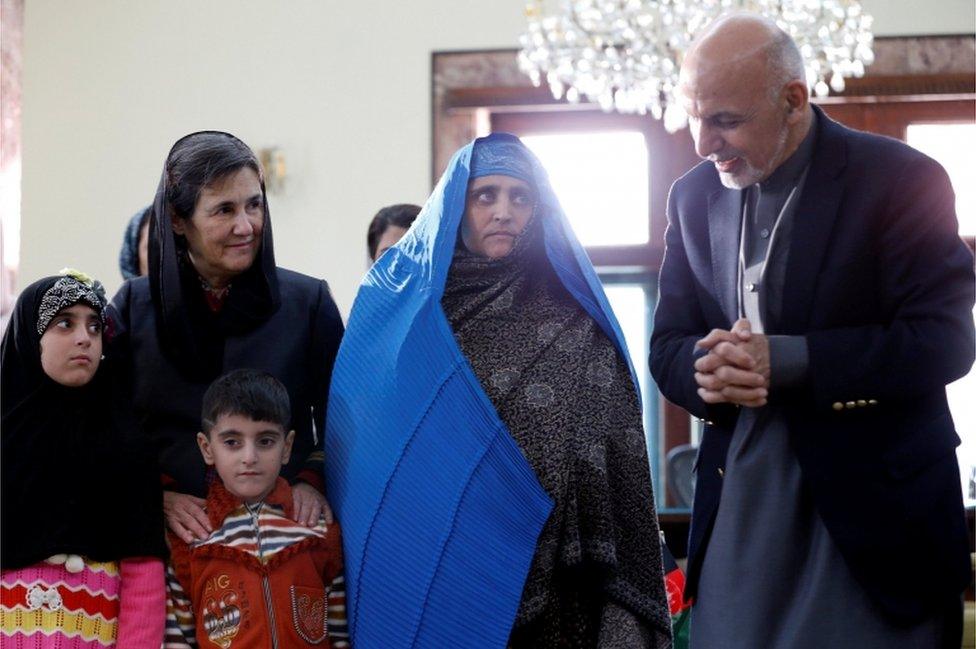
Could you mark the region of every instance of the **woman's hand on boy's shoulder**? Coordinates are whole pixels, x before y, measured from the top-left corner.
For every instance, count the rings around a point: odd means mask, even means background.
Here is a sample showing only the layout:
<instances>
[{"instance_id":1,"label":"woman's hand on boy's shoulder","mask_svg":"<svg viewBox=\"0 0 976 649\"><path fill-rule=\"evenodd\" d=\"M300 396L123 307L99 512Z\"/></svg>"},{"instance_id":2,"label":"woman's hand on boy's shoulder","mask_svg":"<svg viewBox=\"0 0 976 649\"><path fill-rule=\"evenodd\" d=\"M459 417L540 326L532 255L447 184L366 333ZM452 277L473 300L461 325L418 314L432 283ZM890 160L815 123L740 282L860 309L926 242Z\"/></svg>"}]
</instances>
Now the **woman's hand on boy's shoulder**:
<instances>
[{"instance_id":1,"label":"woman's hand on boy's shoulder","mask_svg":"<svg viewBox=\"0 0 976 649\"><path fill-rule=\"evenodd\" d=\"M163 495L163 509L169 529L185 542L189 544L196 540L205 540L213 530L205 510L206 500L187 494L164 490Z\"/></svg>"},{"instance_id":2,"label":"woman's hand on boy's shoulder","mask_svg":"<svg viewBox=\"0 0 976 649\"><path fill-rule=\"evenodd\" d=\"M294 514L294 520L299 523L308 527L314 527L318 522L320 517L324 517L326 524L331 524L333 520L333 513L324 496L310 484L303 482L298 482L292 486Z\"/></svg>"}]
</instances>

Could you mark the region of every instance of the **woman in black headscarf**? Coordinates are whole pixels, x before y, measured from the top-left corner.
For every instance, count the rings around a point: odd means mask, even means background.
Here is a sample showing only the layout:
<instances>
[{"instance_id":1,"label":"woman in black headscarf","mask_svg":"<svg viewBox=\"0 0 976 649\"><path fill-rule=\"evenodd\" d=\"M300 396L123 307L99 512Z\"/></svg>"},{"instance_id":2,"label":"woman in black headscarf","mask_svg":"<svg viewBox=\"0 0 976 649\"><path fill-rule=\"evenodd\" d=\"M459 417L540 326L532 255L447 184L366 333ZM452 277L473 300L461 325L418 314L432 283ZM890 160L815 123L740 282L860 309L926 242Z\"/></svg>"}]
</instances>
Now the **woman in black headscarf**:
<instances>
[{"instance_id":1,"label":"woman in black headscarf","mask_svg":"<svg viewBox=\"0 0 976 649\"><path fill-rule=\"evenodd\" d=\"M209 475L195 443L203 394L211 380L234 368L253 368L268 371L288 387L296 438L290 461L281 472L293 485L297 522L313 525L321 514L332 517L322 493L322 429L331 369L344 327L325 282L276 266L271 224L260 164L248 146L230 134L210 131L191 134L177 141L168 155L152 209L148 276L124 283L109 309L114 330L110 350L125 360L134 392L132 407L146 434L156 443L164 482L164 509L169 527L188 542L205 537L212 530L202 506Z\"/></svg>"},{"instance_id":2,"label":"woman in black headscarf","mask_svg":"<svg viewBox=\"0 0 976 649\"><path fill-rule=\"evenodd\" d=\"M164 607L162 558L166 558L159 484L155 474L155 460L139 439L127 436L132 427L113 411L110 390L112 368L101 363L105 297L100 285L78 272L41 279L26 288L17 301L2 343L2 547L2 632L12 642L29 642L30 646L53 646L76 635L71 646L98 646L158 647L162 637Z\"/></svg>"}]
</instances>

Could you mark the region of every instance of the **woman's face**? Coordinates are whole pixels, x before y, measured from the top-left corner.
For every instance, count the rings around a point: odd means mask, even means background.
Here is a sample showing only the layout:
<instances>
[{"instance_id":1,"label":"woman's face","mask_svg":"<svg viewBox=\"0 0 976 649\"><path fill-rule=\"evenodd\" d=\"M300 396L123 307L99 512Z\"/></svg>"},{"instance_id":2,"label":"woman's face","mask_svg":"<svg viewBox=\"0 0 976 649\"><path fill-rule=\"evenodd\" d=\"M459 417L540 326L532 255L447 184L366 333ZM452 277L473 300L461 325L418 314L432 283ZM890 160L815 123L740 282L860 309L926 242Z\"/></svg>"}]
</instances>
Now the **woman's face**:
<instances>
[{"instance_id":1,"label":"woman's face","mask_svg":"<svg viewBox=\"0 0 976 649\"><path fill-rule=\"evenodd\" d=\"M510 253L518 236L524 231L533 213L535 202L535 195L531 186L523 180L503 175L491 175L474 179L469 183L465 211L461 228L462 239L467 249L473 253L493 259L504 257Z\"/></svg>"},{"instance_id":2,"label":"woman's face","mask_svg":"<svg viewBox=\"0 0 976 649\"><path fill-rule=\"evenodd\" d=\"M176 218L173 222L173 229L176 234L185 236L191 260L198 273L215 288L223 288L236 276L248 269L253 263L259 251L264 221L264 200L258 175L252 168L244 167L221 178L202 189L191 218L187 219Z\"/></svg>"},{"instance_id":3,"label":"woman's face","mask_svg":"<svg viewBox=\"0 0 976 649\"><path fill-rule=\"evenodd\" d=\"M55 382L70 387L78 387L86 384L91 380L98 368L102 353L102 323L97 313L89 305L77 304L62 310L52 319L40 340L42 370Z\"/></svg>"}]
</instances>

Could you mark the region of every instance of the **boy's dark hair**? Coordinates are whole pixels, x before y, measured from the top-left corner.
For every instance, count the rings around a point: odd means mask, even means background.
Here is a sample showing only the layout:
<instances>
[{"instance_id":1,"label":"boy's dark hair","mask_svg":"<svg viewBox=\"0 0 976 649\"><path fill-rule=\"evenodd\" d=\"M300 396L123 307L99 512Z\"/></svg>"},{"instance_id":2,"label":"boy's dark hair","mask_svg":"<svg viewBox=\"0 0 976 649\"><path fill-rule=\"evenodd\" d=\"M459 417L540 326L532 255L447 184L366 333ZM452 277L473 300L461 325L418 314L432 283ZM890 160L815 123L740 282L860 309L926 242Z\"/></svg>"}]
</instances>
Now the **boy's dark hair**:
<instances>
[{"instance_id":1,"label":"boy's dark hair","mask_svg":"<svg viewBox=\"0 0 976 649\"><path fill-rule=\"evenodd\" d=\"M283 384L272 375L264 371L251 369L239 369L227 373L215 380L208 388L203 398L202 407L202 420L203 432L208 435L221 415L240 415L256 421L263 421L277 424L287 431L290 424L290 398Z\"/></svg>"}]
</instances>

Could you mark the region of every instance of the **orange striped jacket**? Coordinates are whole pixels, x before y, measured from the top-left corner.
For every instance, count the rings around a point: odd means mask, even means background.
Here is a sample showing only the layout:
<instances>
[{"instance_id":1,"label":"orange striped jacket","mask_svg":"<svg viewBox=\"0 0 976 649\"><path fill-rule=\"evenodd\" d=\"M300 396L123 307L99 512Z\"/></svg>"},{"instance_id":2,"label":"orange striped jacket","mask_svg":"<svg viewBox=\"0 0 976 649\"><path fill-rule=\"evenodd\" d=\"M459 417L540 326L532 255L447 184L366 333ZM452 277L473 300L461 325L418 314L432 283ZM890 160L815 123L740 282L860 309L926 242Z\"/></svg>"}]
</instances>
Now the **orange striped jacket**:
<instances>
[{"instance_id":1,"label":"orange striped jacket","mask_svg":"<svg viewBox=\"0 0 976 649\"><path fill-rule=\"evenodd\" d=\"M326 525L322 520L312 529L292 521L292 493L287 481L279 478L272 493L261 504L249 506L230 494L218 479L211 488L207 500L207 512L214 530L207 539L189 545L170 532L171 562L168 571L167 624L164 648L215 647L222 649L313 647L340 649L348 647L340 530L337 524Z\"/></svg>"}]
</instances>

